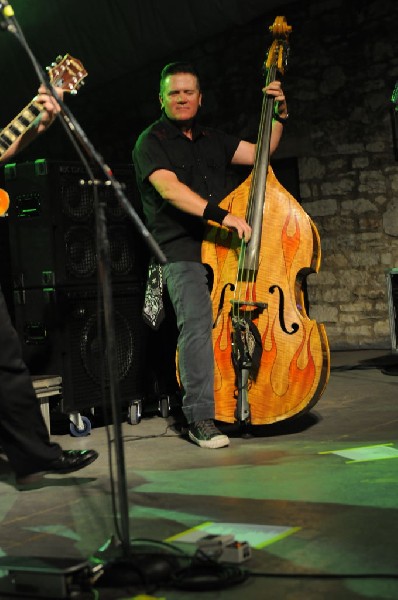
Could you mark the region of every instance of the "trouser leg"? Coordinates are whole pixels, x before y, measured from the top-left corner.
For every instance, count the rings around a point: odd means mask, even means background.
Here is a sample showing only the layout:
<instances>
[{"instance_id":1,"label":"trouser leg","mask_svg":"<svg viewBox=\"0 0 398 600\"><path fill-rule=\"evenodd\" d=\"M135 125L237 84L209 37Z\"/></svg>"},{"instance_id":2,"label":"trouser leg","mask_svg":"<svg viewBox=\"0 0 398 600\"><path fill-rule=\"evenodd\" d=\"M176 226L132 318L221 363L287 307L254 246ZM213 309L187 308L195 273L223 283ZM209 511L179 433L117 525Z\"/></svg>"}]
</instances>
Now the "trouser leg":
<instances>
[{"instance_id":1,"label":"trouser leg","mask_svg":"<svg viewBox=\"0 0 398 600\"><path fill-rule=\"evenodd\" d=\"M214 418L214 357L212 341L212 309L205 268L201 263L183 261L174 263L170 263L164 266L164 276L176 315L179 334L178 339L178 355L180 379L183 390L183 411L188 423Z\"/></svg>"},{"instance_id":2,"label":"trouser leg","mask_svg":"<svg viewBox=\"0 0 398 600\"><path fill-rule=\"evenodd\" d=\"M0 289L0 443L13 469L20 474L28 473L41 469L60 456L61 450L59 445L50 442L48 433L32 383L29 372L22 359L22 354L19 339L9 317L3 294Z\"/></svg>"}]
</instances>

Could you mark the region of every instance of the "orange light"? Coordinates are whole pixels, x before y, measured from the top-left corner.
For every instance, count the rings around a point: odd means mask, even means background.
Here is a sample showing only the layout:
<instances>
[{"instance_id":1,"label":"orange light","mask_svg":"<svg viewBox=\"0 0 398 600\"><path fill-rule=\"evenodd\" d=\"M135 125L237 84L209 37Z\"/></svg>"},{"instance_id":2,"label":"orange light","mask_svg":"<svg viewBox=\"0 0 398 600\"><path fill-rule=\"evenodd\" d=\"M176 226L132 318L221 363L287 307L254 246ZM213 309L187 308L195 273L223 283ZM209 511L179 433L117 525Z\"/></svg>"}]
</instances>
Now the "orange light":
<instances>
[{"instance_id":1,"label":"orange light","mask_svg":"<svg viewBox=\"0 0 398 600\"><path fill-rule=\"evenodd\" d=\"M4 215L8 209L9 205L9 197L8 193L4 190L0 188L0 216Z\"/></svg>"}]
</instances>

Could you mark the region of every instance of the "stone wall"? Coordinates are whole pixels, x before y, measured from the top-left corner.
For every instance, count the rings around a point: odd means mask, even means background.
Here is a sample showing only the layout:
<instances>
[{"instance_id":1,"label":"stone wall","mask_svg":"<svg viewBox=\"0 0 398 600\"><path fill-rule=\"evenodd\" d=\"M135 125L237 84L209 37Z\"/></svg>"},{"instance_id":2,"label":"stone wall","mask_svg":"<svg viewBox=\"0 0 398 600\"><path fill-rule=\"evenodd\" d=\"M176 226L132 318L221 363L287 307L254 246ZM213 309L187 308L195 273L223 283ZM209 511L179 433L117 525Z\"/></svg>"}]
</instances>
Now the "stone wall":
<instances>
[{"instance_id":1,"label":"stone wall","mask_svg":"<svg viewBox=\"0 0 398 600\"><path fill-rule=\"evenodd\" d=\"M390 343L386 279L386 271L398 265L398 163L394 154L391 97L398 74L398 10L396 2L350 2L312 2L301 25L297 23L294 50L294 71L288 85L293 124L290 134L287 130L285 151L298 149L301 203L316 223L322 240L323 259L319 274L308 278L312 317L325 323L332 348L365 347L388 347ZM305 65L299 75L298 63ZM313 52L309 58L309 47Z\"/></svg>"},{"instance_id":2,"label":"stone wall","mask_svg":"<svg viewBox=\"0 0 398 600\"><path fill-rule=\"evenodd\" d=\"M307 277L311 317L325 324L332 349L357 348L390 348L386 274L388 270L398 266L398 163L394 153L391 98L398 75L398 2L373 0L345 2L338 0L319 0L310 2L296 2L281 8L293 30L290 38L290 56L284 84L289 104L290 119L277 155L281 157L297 157L301 203L316 224L321 237L322 259L320 272ZM229 33L231 44L224 45L225 65L229 55L241 56L234 66L225 67L229 78L229 85L223 79L224 93L212 83L210 96L216 98L217 118L224 114L223 126L235 131L237 126L246 138L253 138L258 125L257 111L246 107L256 106L258 91L258 66L253 58L264 46L264 24L257 23L243 31ZM221 110L223 93L228 100L226 112ZM208 65L213 70L222 68L219 60ZM245 87L248 73L253 84ZM235 116L240 104L239 118Z\"/></svg>"}]
</instances>

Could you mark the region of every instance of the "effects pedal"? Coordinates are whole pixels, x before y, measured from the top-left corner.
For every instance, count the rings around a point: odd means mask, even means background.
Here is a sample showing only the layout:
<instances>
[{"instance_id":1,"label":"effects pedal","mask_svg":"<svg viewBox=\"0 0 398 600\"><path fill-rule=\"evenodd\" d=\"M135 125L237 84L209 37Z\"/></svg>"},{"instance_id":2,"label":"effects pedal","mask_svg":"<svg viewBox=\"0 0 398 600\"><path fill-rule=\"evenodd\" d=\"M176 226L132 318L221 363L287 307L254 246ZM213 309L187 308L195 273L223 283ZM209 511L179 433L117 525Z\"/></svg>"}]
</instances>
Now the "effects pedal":
<instances>
[{"instance_id":1,"label":"effects pedal","mask_svg":"<svg viewBox=\"0 0 398 600\"><path fill-rule=\"evenodd\" d=\"M215 551L223 548L230 544L234 541L234 535L221 535L209 534L199 539L196 543L198 547L202 550L210 550Z\"/></svg>"},{"instance_id":2,"label":"effects pedal","mask_svg":"<svg viewBox=\"0 0 398 600\"><path fill-rule=\"evenodd\" d=\"M223 562L239 564L251 558L251 548L248 542L242 541L244 542L233 541L233 542L224 547L221 555L218 559L218 562Z\"/></svg>"},{"instance_id":3,"label":"effects pedal","mask_svg":"<svg viewBox=\"0 0 398 600\"><path fill-rule=\"evenodd\" d=\"M199 539L196 543L199 549L205 554L218 562L225 562L239 564L251 558L251 548L247 541L240 542L236 541L233 535L211 535L211 534Z\"/></svg>"}]
</instances>

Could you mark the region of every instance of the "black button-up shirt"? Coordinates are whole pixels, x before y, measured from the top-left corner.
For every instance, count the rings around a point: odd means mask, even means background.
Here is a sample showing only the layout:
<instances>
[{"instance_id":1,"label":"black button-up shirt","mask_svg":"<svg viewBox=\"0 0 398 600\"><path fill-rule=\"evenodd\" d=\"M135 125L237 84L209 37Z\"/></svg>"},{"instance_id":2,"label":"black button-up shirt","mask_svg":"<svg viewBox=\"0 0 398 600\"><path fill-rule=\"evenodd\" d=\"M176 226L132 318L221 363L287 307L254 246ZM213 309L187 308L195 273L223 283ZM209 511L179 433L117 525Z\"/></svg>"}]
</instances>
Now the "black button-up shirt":
<instances>
[{"instance_id":1,"label":"black button-up shirt","mask_svg":"<svg viewBox=\"0 0 398 600\"><path fill-rule=\"evenodd\" d=\"M170 202L163 200L147 178L156 170L163 169L173 171L179 180L208 201L218 204L226 195L226 170L231 161L240 141L237 137L226 134L220 131L195 124L192 133L192 140L186 136L163 114L161 118L150 126L139 136L133 151L133 159L138 185L149 230L165 254L169 262L182 260L201 261L201 245L205 223L203 219L186 213L176 208Z\"/></svg>"}]
</instances>

